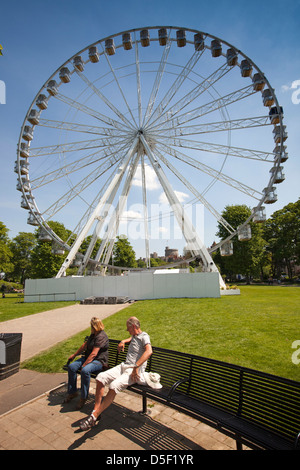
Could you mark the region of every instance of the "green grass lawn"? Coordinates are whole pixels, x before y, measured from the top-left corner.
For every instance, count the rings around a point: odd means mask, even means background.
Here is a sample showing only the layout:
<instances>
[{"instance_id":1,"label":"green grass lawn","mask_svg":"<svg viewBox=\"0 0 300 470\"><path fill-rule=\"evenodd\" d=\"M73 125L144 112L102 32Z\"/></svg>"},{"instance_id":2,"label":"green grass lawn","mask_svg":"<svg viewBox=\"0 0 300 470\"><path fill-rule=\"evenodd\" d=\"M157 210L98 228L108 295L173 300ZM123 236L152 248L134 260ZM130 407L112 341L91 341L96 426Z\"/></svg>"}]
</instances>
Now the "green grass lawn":
<instances>
[{"instance_id":1,"label":"green grass lawn","mask_svg":"<svg viewBox=\"0 0 300 470\"><path fill-rule=\"evenodd\" d=\"M0 297L0 322L7 321L16 318L18 318L36 313L63 307L77 303L73 301L59 302L42 302L24 303L23 296L19 296L15 294L6 294L5 298ZM0 333L1 331L1 324L0 326Z\"/></svg>"},{"instance_id":2,"label":"green grass lawn","mask_svg":"<svg viewBox=\"0 0 300 470\"><path fill-rule=\"evenodd\" d=\"M139 317L143 329L149 333L153 345L212 358L244 366L300 381L300 365L293 364L292 355L295 350L291 348L293 342L300 339L300 287L241 286L241 296L224 296L219 299L168 299L140 301L104 320L106 332L110 338L121 339L128 337L126 329L126 319L132 315ZM56 346L47 352L26 362L21 366L45 372L55 372L62 371L61 366L66 362L69 355L74 352L83 341L85 335L91 333L89 329Z\"/></svg>"}]
</instances>

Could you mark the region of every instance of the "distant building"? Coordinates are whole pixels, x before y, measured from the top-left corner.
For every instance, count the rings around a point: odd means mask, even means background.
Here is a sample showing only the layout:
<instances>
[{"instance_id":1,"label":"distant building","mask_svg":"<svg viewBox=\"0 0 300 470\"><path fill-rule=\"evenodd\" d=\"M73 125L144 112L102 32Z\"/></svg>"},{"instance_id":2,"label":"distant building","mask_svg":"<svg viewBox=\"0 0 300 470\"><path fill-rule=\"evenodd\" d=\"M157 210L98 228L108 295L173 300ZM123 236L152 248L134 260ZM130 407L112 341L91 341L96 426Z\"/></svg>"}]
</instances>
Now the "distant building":
<instances>
[{"instance_id":1,"label":"distant building","mask_svg":"<svg viewBox=\"0 0 300 470\"><path fill-rule=\"evenodd\" d=\"M167 246L165 249L165 257L166 261L170 262L171 261L177 260L179 255L178 254L178 249L170 248Z\"/></svg>"}]
</instances>

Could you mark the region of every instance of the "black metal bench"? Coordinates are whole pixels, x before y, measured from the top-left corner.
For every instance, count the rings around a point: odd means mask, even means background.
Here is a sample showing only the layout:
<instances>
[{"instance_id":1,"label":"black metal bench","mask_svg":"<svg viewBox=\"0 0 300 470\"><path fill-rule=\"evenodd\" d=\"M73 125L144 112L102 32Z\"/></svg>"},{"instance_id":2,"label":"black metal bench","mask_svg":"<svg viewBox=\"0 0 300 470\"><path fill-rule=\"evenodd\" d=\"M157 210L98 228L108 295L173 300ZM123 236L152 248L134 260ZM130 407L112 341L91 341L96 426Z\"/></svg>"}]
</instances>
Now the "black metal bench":
<instances>
[{"instance_id":1,"label":"black metal bench","mask_svg":"<svg viewBox=\"0 0 300 470\"><path fill-rule=\"evenodd\" d=\"M147 398L153 399L188 415L198 419L237 441L237 449L242 449L242 444L254 449L285 450L300 449L300 383L298 382L223 362L211 359L157 347L153 347L153 353L148 362L146 371L159 373L161 377L162 390L136 384L132 385L128 389L142 395L144 414L147 410ZM126 359L127 346L124 352L118 353L117 346L120 342L116 340L109 340L109 367L113 367Z\"/></svg>"}]
</instances>

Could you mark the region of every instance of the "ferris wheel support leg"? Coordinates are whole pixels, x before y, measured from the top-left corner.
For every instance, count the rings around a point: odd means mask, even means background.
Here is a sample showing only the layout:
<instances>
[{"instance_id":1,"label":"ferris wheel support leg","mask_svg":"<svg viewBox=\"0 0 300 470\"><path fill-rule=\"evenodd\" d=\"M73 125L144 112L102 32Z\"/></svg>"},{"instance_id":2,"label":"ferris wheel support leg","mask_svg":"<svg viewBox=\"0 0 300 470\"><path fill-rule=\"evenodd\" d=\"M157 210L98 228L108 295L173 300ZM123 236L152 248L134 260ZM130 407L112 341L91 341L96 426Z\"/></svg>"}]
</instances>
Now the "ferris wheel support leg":
<instances>
[{"instance_id":1,"label":"ferris wheel support leg","mask_svg":"<svg viewBox=\"0 0 300 470\"><path fill-rule=\"evenodd\" d=\"M119 180L112 189L106 204L108 205L107 209L103 214L102 216L98 216L99 221L97 224L93 235L89 246L85 255L82 263L79 269L78 270L78 275L82 275L84 272L91 257L92 252L96 243L104 223L108 214L109 209L114 199L121 182L121 177Z\"/></svg>"},{"instance_id":2,"label":"ferris wheel support leg","mask_svg":"<svg viewBox=\"0 0 300 470\"><path fill-rule=\"evenodd\" d=\"M111 192L118 183L122 178L129 162L136 149L138 138L136 137L131 147L127 153L118 170L116 174L109 185L103 196L97 205L86 225L84 227L74 243L67 257L63 263L59 271L56 276L57 279L65 275L66 271L71 264L75 257L81 245L95 220L98 216L105 205L108 199Z\"/></svg>"},{"instance_id":3,"label":"ferris wheel support leg","mask_svg":"<svg viewBox=\"0 0 300 470\"><path fill-rule=\"evenodd\" d=\"M168 201L174 212L175 216L190 250L194 257L195 256L199 255L201 258L206 272L218 272L219 276L220 287L226 288L225 284L215 264L205 246L201 240L179 201L172 187L169 183L161 167L157 161L143 135L139 135L150 161L164 190L167 197Z\"/></svg>"},{"instance_id":4,"label":"ferris wheel support leg","mask_svg":"<svg viewBox=\"0 0 300 470\"><path fill-rule=\"evenodd\" d=\"M78 275L83 275L84 271L91 256L93 250L98 238L98 234L99 234L103 225L105 214L100 221L100 217L99 215L99 220L97 224L90 243L86 252L84 256L84 258L78 270Z\"/></svg>"},{"instance_id":5,"label":"ferris wheel support leg","mask_svg":"<svg viewBox=\"0 0 300 470\"><path fill-rule=\"evenodd\" d=\"M146 267L150 269L150 256L149 243L148 222L147 200L146 183L145 170L144 157L142 154L141 159L142 181L143 196L144 216L144 227L145 239L146 261Z\"/></svg>"},{"instance_id":6,"label":"ferris wheel support leg","mask_svg":"<svg viewBox=\"0 0 300 470\"><path fill-rule=\"evenodd\" d=\"M104 251L106 246L108 246L107 252L105 257L104 264L108 264L113 248L116 236L120 221L128 196L137 167L140 158L140 154L138 153L134 160L129 171L116 209L112 215L104 238L102 241L101 245L94 260L99 262ZM103 274L106 270L105 268L102 272Z\"/></svg>"}]
</instances>

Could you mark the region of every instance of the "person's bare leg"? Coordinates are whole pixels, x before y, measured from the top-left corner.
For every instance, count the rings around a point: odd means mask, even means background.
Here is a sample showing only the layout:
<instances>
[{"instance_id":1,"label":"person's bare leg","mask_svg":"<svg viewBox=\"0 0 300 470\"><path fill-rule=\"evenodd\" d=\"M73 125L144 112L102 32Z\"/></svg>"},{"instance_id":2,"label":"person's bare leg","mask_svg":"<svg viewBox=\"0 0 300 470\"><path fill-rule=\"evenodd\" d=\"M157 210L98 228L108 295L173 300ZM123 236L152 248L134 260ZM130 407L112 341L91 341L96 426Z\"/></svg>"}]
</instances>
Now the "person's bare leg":
<instances>
[{"instance_id":1,"label":"person's bare leg","mask_svg":"<svg viewBox=\"0 0 300 470\"><path fill-rule=\"evenodd\" d=\"M96 394L95 406L93 411L90 416L80 423L80 429L84 431L92 428L96 423L97 419L100 415L113 401L115 397L116 393L114 390L110 389L105 397L102 399L104 388L104 386L101 387L102 383L98 388L98 392Z\"/></svg>"},{"instance_id":2,"label":"person's bare leg","mask_svg":"<svg viewBox=\"0 0 300 470\"><path fill-rule=\"evenodd\" d=\"M92 413L95 418L97 419L100 414L106 409L108 408L113 401L116 395L116 393L114 390L110 389L105 397L99 401L99 399L96 406L96 400L94 409ZM103 389L104 391L104 386ZM97 398L97 393L96 396Z\"/></svg>"},{"instance_id":3,"label":"person's bare leg","mask_svg":"<svg viewBox=\"0 0 300 470\"><path fill-rule=\"evenodd\" d=\"M97 381L96 382L96 391L94 408L92 414L94 414L94 416L96 416L94 413L95 410L99 409L101 403L103 398L105 387L101 382Z\"/></svg>"}]
</instances>

